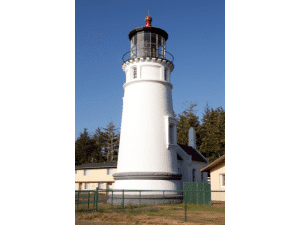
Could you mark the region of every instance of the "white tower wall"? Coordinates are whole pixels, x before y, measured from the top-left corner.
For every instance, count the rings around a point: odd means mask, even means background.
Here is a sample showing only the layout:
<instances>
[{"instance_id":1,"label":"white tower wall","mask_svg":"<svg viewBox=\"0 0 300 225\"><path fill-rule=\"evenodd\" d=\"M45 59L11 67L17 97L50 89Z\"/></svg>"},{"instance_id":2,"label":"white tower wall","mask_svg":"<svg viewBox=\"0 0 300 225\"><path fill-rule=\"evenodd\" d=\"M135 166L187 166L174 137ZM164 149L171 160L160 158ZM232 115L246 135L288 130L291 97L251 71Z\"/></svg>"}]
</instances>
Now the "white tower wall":
<instances>
[{"instance_id":1,"label":"white tower wall","mask_svg":"<svg viewBox=\"0 0 300 225\"><path fill-rule=\"evenodd\" d=\"M160 171L169 172L176 172L176 155L174 149L168 149L167 142L166 120L165 117L173 117L173 113L171 89L172 87L169 83L162 80L150 80L152 69L149 65L143 70L142 77L146 76L146 79L135 79L128 82L124 85L125 94L123 100L123 111L121 129L121 135L119 153L118 172L136 172L151 171L156 172ZM158 68L163 70L164 66L155 65L154 67L157 73L152 75L155 77L160 77Z\"/></svg>"},{"instance_id":2,"label":"white tower wall","mask_svg":"<svg viewBox=\"0 0 300 225\"><path fill-rule=\"evenodd\" d=\"M122 67L126 74L126 82L123 87L124 88L123 109L121 127L120 143L118 161L118 173L131 172L156 172L177 173L177 154L175 149L176 141L176 126L174 126L173 137L169 138L170 132L169 127L170 123L176 125L173 108L172 99L172 85L169 81L170 72L174 68L165 59L138 59L129 61ZM149 189L154 188L160 190L176 189L179 183L178 181L165 180L163 181L159 180L151 181L153 185L149 185L149 180L116 180L115 185L115 189ZM136 78L134 78L134 67L136 67ZM167 68L167 75L165 78L165 68ZM171 139L175 143L170 143Z\"/></svg>"}]
</instances>

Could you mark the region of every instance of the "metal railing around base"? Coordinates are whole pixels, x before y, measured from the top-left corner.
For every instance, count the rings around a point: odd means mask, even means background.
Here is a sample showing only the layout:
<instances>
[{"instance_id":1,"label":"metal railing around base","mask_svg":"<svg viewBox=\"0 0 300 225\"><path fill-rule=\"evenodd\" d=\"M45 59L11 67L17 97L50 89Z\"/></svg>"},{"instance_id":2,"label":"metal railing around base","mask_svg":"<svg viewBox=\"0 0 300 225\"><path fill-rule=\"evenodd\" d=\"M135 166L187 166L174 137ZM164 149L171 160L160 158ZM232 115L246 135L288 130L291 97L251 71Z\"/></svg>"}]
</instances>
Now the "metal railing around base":
<instances>
[{"instance_id":1,"label":"metal railing around base","mask_svg":"<svg viewBox=\"0 0 300 225\"><path fill-rule=\"evenodd\" d=\"M134 200L131 202L133 202L137 203L137 201L134 201L138 199L138 205L142 205L142 199L147 199L147 197L153 199L157 199L158 202L162 202L162 204L165 204L170 198L174 197L174 195L170 195L171 192L176 192L178 198L183 197L183 191L181 190L131 190L101 189L97 189L100 191L108 193L109 198L107 202L111 204L112 206L114 203L114 199L119 199L118 200L122 199L121 202L117 200L117 205L119 202L122 206L122 210L124 207L126 196L130 198L126 198L129 199ZM155 197L149 193L154 193L158 194ZM115 194L113 193L122 193L120 194ZM142 193L148 193L143 195L142 194ZM165 194L168 193L170 194Z\"/></svg>"}]
</instances>

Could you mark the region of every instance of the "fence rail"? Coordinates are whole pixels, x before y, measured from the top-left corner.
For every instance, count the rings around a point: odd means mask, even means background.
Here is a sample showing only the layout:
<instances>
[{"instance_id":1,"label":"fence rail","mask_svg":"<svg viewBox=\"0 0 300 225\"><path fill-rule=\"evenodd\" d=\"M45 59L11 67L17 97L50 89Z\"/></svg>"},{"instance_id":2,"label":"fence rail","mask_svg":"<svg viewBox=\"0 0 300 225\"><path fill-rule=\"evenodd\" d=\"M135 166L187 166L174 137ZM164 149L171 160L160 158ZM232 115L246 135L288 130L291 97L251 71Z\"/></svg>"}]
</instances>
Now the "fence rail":
<instances>
[{"instance_id":1,"label":"fence rail","mask_svg":"<svg viewBox=\"0 0 300 225\"><path fill-rule=\"evenodd\" d=\"M87 205L88 211L91 203L93 206L93 211L97 211L98 204L98 200L99 192L97 187L96 190L92 191L94 190L75 190L75 204L78 210L79 203L80 204L87 204ZM80 201L80 193L81 194L83 194L86 198L86 194L84 193L87 193L87 197L87 201ZM90 200L90 195L92 192L92 200ZM83 197L82 195L81 196Z\"/></svg>"}]
</instances>

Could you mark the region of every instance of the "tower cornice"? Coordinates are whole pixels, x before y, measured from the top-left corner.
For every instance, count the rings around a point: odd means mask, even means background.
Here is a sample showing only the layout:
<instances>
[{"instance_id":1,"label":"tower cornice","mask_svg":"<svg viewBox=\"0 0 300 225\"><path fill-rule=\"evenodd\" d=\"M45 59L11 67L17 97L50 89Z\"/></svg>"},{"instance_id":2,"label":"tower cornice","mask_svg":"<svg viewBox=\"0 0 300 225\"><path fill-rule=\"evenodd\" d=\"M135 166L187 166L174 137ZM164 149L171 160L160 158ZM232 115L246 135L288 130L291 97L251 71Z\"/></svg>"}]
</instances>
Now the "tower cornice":
<instances>
[{"instance_id":1,"label":"tower cornice","mask_svg":"<svg viewBox=\"0 0 300 225\"><path fill-rule=\"evenodd\" d=\"M124 62L122 66L123 71L125 72L127 67L132 65L133 63L146 62L158 63L164 66L168 66L168 67L171 73L174 69L174 64L170 61L169 60L155 57L142 57L140 58L132 58Z\"/></svg>"}]
</instances>

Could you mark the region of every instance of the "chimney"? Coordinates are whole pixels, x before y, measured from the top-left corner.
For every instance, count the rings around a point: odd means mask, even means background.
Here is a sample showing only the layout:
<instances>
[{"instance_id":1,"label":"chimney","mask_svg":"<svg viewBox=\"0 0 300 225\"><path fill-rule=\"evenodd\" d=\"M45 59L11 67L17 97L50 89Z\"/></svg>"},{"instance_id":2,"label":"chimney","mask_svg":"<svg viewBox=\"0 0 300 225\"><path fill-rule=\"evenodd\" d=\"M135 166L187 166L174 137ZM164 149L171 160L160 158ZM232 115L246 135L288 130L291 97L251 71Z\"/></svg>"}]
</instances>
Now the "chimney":
<instances>
[{"instance_id":1,"label":"chimney","mask_svg":"<svg viewBox=\"0 0 300 225\"><path fill-rule=\"evenodd\" d=\"M196 141L196 135L195 130L192 126L189 130L189 144L187 144L197 150Z\"/></svg>"}]
</instances>

